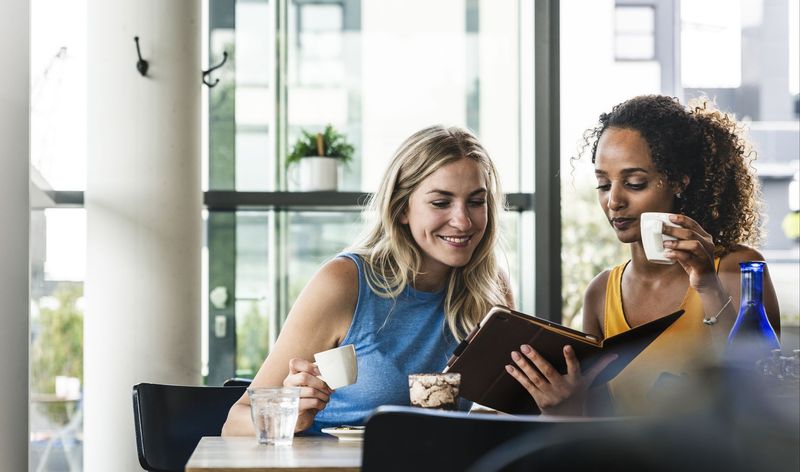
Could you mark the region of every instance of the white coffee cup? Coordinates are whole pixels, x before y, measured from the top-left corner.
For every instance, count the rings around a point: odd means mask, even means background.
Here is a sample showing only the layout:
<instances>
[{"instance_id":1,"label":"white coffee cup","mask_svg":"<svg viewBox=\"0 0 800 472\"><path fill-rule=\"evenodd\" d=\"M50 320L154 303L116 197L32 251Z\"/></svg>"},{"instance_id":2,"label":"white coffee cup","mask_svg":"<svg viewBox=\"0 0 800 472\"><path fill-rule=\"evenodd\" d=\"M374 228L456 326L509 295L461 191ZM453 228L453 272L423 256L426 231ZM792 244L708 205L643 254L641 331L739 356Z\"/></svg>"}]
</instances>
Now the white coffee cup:
<instances>
[{"instance_id":1,"label":"white coffee cup","mask_svg":"<svg viewBox=\"0 0 800 472\"><path fill-rule=\"evenodd\" d=\"M354 345L349 344L314 354L316 364L321 374L319 377L328 384L329 388L336 389L350 385L356 382L358 369Z\"/></svg>"},{"instance_id":2,"label":"white coffee cup","mask_svg":"<svg viewBox=\"0 0 800 472\"><path fill-rule=\"evenodd\" d=\"M640 228L641 238L647 259L651 262L662 264L673 264L675 261L665 257L664 252L663 241L668 240L674 240L677 238L663 234L663 226L679 227L679 225L672 223L669 219L670 213L647 212L640 215Z\"/></svg>"}]
</instances>

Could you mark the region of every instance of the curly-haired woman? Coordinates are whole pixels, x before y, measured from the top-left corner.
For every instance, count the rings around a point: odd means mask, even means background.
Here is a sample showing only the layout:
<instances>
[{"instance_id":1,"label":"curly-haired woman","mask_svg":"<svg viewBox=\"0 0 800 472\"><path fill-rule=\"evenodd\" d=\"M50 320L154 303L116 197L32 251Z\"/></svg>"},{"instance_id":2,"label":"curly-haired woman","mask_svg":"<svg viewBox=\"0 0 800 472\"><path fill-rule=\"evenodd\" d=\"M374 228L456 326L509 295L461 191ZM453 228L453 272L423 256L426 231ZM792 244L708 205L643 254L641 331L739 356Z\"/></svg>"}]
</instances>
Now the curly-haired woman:
<instances>
[{"instance_id":1,"label":"curly-haired woman","mask_svg":"<svg viewBox=\"0 0 800 472\"><path fill-rule=\"evenodd\" d=\"M584 301L583 330L604 339L680 309L686 312L608 385L618 413L645 413L652 389L717 356L735 320L740 291L740 261L763 260L763 256L750 246L758 242L760 221L757 180L749 163L753 154L742 134L742 126L704 98L687 108L671 97L649 95L636 97L615 106L610 113L600 114L599 125L584 134L595 168L599 203L620 242L630 244L631 260L597 275L587 288ZM599 369L581 375L580 366L569 346L563 351L570 371L562 376L528 346L522 346L507 369L530 393L544 412L582 414L586 390ZM664 226L663 233L677 238L664 242L666 256L678 263L666 265L649 262L643 250L638 217L645 212L673 213L670 219L677 227ZM774 288L768 273L764 277L764 306L776 334L780 332L780 313ZM715 316L720 322L708 327L702 319ZM530 359L539 370L532 369L525 358Z\"/></svg>"},{"instance_id":2,"label":"curly-haired woman","mask_svg":"<svg viewBox=\"0 0 800 472\"><path fill-rule=\"evenodd\" d=\"M476 137L464 129L433 126L414 133L398 148L366 213L375 218L361 242L325 264L312 278L293 305L277 341L252 382L252 386L301 386L300 412L295 431L320 429L345 424L361 424L375 407L388 404L409 405L408 373L442 371L457 342L467 334L494 304L514 305L506 275L501 271L495 257L503 198L495 166ZM358 359L358 383L333 391L319 377L317 366L311 362L314 353L353 343ZM223 430L223 435L253 435L249 399L245 394L231 409Z\"/></svg>"}]
</instances>

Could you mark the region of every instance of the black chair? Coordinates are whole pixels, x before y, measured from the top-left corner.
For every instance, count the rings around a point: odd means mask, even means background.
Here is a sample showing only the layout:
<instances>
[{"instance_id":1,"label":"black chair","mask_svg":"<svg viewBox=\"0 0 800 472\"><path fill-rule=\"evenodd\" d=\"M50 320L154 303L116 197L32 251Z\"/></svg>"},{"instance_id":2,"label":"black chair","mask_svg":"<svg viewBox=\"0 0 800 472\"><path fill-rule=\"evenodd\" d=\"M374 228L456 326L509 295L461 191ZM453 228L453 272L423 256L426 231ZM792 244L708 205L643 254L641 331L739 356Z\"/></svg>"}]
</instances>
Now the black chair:
<instances>
[{"instance_id":1,"label":"black chair","mask_svg":"<svg viewBox=\"0 0 800 472\"><path fill-rule=\"evenodd\" d=\"M141 383L133 386L133 408L138 457L142 468L149 471L183 471L187 462L201 437L219 435L230 408L245 392L245 387L188 386Z\"/></svg>"},{"instance_id":2,"label":"black chair","mask_svg":"<svg viewBox=\"0 0 800 472\"><path fill-rule=\"evenodd\" d=\"M249 387L252 381L252 378L237 377L233 377L228 379L224 381L223 386L234 386Z\"/></svg>"},{"instance_id":3,"label":"black chair","mask_svg":"<svg viewBox=\"0 0 800 472\"><path fill-rule=\"evenodd\" d=\"M619 421L612 419L597 420L587 419L555 419L551 417L484 414L472 414L406 407L379 407L366 422L362 467L364 471L441 470L464 470L497 446L521 435L534 431L544 432L558 428L580 429L596 423Z\"/></svg>"}]
</instances>

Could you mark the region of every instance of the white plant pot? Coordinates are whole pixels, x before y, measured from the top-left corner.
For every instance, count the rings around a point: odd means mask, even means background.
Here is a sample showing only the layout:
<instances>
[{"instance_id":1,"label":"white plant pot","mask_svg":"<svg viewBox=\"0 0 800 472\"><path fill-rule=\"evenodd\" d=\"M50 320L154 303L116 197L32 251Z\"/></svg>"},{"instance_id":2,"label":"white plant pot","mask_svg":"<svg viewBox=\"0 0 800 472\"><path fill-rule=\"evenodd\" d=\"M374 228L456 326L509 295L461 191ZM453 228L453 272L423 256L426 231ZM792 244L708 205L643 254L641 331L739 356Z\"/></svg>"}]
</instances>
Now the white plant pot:
<instances>
[{"instance_id":1,"label":"white plant pot","mask_svg":"<svg viewBox=\"0 0 800 472\"><path fill-rule=\"evenodd\" d=\"M297 184L299 191L309 192L314 191L336 191L338 178L338 159L329 157L322 157L314 156L301 158L298 164Z\"/></svg>"}]
</instances>

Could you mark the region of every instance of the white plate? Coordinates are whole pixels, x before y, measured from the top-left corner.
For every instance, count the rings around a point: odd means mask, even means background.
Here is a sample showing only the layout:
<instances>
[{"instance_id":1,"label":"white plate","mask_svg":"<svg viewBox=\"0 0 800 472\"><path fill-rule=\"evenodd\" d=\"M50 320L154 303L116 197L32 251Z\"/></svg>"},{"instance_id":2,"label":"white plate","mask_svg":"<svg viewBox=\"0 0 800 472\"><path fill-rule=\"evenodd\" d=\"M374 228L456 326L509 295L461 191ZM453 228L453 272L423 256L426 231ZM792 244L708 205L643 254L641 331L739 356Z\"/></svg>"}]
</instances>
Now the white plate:
<instances>
[{"instance_id":1,"label":"white plate","mask_svg":"<svg viewBox=\"0 0 800 472\"><path fill-rule=\"evenodd\" d=\"M364 434L364 428L355 429L351 427L334 427L332 428L325 428L321 429L321 432L327 434L332 435L336 437L341 441L362 441Z\"/></svg>"}]
</instances>

